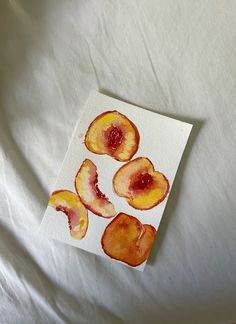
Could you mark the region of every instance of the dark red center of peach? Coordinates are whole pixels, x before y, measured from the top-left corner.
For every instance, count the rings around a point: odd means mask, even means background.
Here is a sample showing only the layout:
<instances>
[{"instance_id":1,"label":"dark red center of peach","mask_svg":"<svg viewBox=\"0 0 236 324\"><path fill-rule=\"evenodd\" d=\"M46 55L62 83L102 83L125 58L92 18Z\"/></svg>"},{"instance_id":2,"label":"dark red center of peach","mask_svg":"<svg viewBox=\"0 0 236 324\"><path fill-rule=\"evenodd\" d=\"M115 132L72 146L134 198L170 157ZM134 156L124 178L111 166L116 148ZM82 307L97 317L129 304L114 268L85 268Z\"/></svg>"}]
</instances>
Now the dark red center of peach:
<instances>
[{"instance_id":1,"label":"dark red center of peach","mask_svg":"<svg viewBox=\"0 0 236 324\"><path fill-rule=\"evenodd\" d=\"M123 135L121 129L113 126L109 128L107 134L107 144L108 148L112 150L116 150L121 143L122 143Z\"/></svg>"},{"instance_id":2,"label":"dark red center of peach","mask_svg":"<svg viewBox=\"0 0 236 324\"><path fill-rule=\"evenodd\" d=\"M97 183L95 186L95 189L97 197L104 198L105 198L105 194L102 193L98 187Z\"/></svg>"},{"instance_id":3,"label":"dark red center of peach","mask_svg":"<svg viewBox=\"0 0 236 324\"><path fill-rule=\"evenodd\" d=\"M96 174L96 177L94 181L93 182L94 191L95 191L97 197L101 198L105 198L105 194L103 194L100 190L98 186L98 177Z\"/></svg>"},{"instance_id":4,"label":"dark red center of peach","mask_svg":"<svg viewBox=\"0 0 236 324\"><path fill-rule=\"evenodd\" d=\"M56 207L57 212L58 211L62 211L67 217L68 221L69 229L72 230L71 221L72 217L75 215L74 211L70 208L63 206L60 205Z\"/></svg>"},{"instance_id":5,"label":"dark red center of peach","mask_svg":"<svg viewBox=\"0 0 236 324\"><path fill-rule=\"evenodd\" d=\"M143 190L147 188L152 184L153 180L152 176L148 173L144 173L146 174L140 174L134 181L131 186L133 190Z\"/></svg>"}]
</instances>

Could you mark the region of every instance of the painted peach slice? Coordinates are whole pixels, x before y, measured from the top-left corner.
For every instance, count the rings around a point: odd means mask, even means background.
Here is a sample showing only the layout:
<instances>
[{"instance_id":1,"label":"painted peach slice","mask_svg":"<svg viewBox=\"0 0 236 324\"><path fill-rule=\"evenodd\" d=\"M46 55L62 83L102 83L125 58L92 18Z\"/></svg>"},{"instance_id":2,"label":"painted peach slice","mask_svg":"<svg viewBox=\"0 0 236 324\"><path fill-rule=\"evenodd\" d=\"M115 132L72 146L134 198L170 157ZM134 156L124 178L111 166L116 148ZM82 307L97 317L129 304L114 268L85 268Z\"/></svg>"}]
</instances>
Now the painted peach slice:
<instances>
[{"instance_id":1,"label":"painted peach slice","mask_svg":"<svg viewBox=\"0 0 236 324\"><path fill-rule=\"evenodd\" d=\"M127 161L131 159L136 152L138 148L139 142L139 133L136 127L126 116L122 114L117 111L109 111L103 113L96 117L90 125L85 136L85 144L88 149L92 152L98 154L106 154L110 156L119 161Z\"/></svg>"},{"instance_id":2,"label":"painted peach slice","mask_svg":"<svg viewBox=\"0 0 236 324\"><path fill-rule=\"evenodd\" d=\"M82 203L79 198L76 194L68 190L59 190L53 192L50 197L49 205L57 210L62 212L66 215L68 219L68 223L70 231L71 238L78 240L81 240L85 235L87 230L88 224L88 219L87 210Z\"/></svg>"},{"instance_id":3,"label":"painted peach slice","mask_svg":"<svg viewBox=\"0 0 236 324\"><path fill-rule=\"evenodd\" d=\"M150 209L157 205L164 200L169 190L169 183L165 175L159 172L154 170L154 166L148 158L143 157L139 157L127 163L119 169L116 173L113 178L113 187L116 194L122 197L125 197L129 205L130 205L136 209L143 210Z\"/></svg>"},{"instance_id":4,"label":"painted peach slice","mask_svg":"<svg viewBox=\"0 0 236 324\"><path fill-rule=\"evenodd\" d=\"M110 257L117 260L124 262L133 267L137 266L141 264L147 259L151 249L156 232L155 228L151 225L143 224L136 218L133 216L128 215L124 213L119 213L113 220L111 223L109 223L104 232L101 241L102 247L105 253Z\"/></svg>"},{"instance_id":5,"label":"painted peach slice","mask_svg":"<svg viewBox=\"0 0 236 324\"><path fill-rule=\"evenodd\" d=\"M108 199L100 190L98 186L98 179L97 168L95 164L89 159L85 159L82 164L76 176L75 181L75 187L76 191L80 198L83 204L91 211L95 214L107 218L112 217L116 215L116 212L114 206Z\"/></svg>"}]
</instances>

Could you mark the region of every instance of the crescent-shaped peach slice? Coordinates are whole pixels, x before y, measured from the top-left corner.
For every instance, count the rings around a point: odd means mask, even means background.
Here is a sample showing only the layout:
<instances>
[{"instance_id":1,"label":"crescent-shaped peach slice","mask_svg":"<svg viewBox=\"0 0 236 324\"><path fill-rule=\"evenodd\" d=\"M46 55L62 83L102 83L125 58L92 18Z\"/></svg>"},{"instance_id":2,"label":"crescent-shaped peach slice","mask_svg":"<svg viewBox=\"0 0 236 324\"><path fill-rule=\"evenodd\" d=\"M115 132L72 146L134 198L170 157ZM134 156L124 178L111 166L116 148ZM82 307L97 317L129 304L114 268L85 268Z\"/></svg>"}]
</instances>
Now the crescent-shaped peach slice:
<instances>
[{"instance_id":1,"label":"crescent-shaped peach slice","mask_svg":"<svg viewBox=\"0 0 236 324\"><path fill-rule=\"evenodd\" d=\"M143 210L150 209L157 205L164 200L169 190L169 183L165 175L159 172L154 170L154 166L148 158L143 157L139 157L127 163L119 169L116 173L113 178L113 187L115 192L121 197L125 197L129 205L130 205L136 209Z\"/></svg>"},{"instance_id":2,"label":"crescent-shaped peach slice","mask_svg":"<svg viewBox=\"0 0 236 324\"><path fill-rule=\"evenodd\" d=\"M97 168L95 164L89 159L85 159L82 164L75 178L75 187L76 191L80 198L83 204L91 211L95 214L102 217L109 218L115 216L116 212L114 206L108 199L100 190L98 186L98 179Z\"/></svg>"},{"instance_id":3,"label":"crescent-shaped peach slice","mask_svg":"<svg viewBox=\"0 0 236 324\"><path fill-rule=\"evenodd\" d=\"M143 224L136 218L132 216L128 215L124 213L119 213L113 220L113 221L109 223L104 232L101 241L102 247L105 253L110 257L117 260L124 262L133 267L137 266L141 264L147 259L151 249L156 232L155 228L151 225Z\"/></svg>"},{"instance_id":4,"label":"crescent-shaped peach slice","mask_svg":"<svg viewBox=\"0 0 236 324\"><path fill-rule=\"evenodd\" d=\"M59 190L54 192L50 195L49 205L57 210L62 212L66 215L68 219L68 223L70 231L71 238L78 240L81 240L85 235L87 230L88 224L88 219L87 210L81 202L78 196L74 193L68 190Z\"/></svg>"},{"instance_id":5,"label":"crescent-shaped peach slice","mask_svg":"<svg viewBox=\"0 0 236 324\"><path fill-rule=\"evenodd\" d=\"M96 117L90 125L85 136L85 144L88 149L92 152L98 154L105 154L109 155L115 159L119 161L127 161L131 159L136 152L138 148L139 142L139 133L135 125L124 115L116 111L109 111L103 113Z\"/></svg>"}]
</instances>

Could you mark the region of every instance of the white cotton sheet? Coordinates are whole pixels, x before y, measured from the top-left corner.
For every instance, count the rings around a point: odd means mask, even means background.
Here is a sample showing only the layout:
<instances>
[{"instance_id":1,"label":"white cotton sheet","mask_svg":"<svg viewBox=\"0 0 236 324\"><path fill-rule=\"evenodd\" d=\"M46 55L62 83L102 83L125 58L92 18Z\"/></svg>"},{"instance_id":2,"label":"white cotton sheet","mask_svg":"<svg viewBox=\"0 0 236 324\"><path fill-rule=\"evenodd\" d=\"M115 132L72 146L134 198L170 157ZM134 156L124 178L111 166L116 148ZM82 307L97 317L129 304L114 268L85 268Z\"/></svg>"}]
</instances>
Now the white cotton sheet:
<instances>
[{"instance_id":1,"label":"white cotton sheet","mask_svg":"<svg viewBox=\"0 0 236 324\"><path fill-rule=\"evenodd\" d=\"M2 0L0 4L0 255L0 323L233 323L236 319L236 204L235 200L236 184L236 2L223 0L213 1L176 0L122 1ZM71 135L84 103L92 88L123 100L193 124L193 129L186 149L161 223L150 259L143 273L41 236L38 231L48 199L69 143Z\"/></svg>"}]
</instances>

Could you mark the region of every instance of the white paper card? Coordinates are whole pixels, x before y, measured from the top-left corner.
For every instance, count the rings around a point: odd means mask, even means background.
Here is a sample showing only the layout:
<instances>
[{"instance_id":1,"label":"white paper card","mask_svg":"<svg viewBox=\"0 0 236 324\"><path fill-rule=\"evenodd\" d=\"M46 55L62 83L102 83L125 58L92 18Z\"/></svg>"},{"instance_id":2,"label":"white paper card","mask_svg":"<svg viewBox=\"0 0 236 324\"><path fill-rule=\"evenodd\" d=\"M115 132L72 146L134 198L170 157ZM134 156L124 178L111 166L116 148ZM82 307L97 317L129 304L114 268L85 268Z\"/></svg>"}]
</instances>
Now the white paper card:
<instances>
[{"instance_id":1,"label":"white paper card","mask_svg":"<svg viewBox=\"0 0 236 324\"><path fill-rule=\"evenodd\" d=\"M92 90L86 103L81 117L76 126L67 152L54 188L54 195L46 211L40 227L40 231L53 238L71 245L143 271L154 237L154 229L157 230L163 214L179 163L193 125L170 118L161 115L109 97ZM93 182L94 168L97 168L98 183ZM75 177L80 169L79 176L75 182ZM67 220L71 220L71 231ZM104 197L101 193L105 194L109 202ZM120 158L127 161L119 161ZM112 217L106 219L107 215Z\"/></svg>"}]
</instances>

